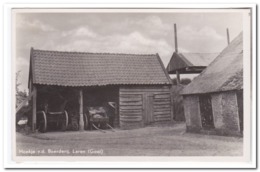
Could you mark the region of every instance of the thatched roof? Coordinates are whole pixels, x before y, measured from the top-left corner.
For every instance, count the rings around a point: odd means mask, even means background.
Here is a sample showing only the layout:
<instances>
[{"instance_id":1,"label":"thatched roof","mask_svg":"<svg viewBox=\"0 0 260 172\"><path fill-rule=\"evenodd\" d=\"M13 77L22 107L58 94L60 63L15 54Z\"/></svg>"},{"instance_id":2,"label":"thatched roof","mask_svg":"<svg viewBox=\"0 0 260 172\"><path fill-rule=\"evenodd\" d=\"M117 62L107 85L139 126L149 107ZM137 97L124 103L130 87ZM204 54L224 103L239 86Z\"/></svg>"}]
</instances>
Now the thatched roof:
<instances>
[{"instance_id":1,"label":"thatched roof","mask_svg":"<svg viewBox=\"0 0 260 172\"><path fill-rule=\"evenodd\" d=\"M243 89L243 35L241 32L229 45L229 46L225 48L207 68L188 85L182 90L182 94L198 94L214 92L234 90L238 90Z\"/></svg>"},{"instance_id":2,"label":"thatched roof","mask_svg":"<svg viewBox=\"0 0 260 172\"><path fill-rule=\"evenodd\" d=\"M94 86L117 85L150 85L154 84L159 85L171 84L170 79L164 67L158 54L138 55L140 54L123 54L101 53L73 52L49 51L32 49L31 54L30 77L32 77L33 84L55 85L60 86Z\"/></svg>"}]
</instances>

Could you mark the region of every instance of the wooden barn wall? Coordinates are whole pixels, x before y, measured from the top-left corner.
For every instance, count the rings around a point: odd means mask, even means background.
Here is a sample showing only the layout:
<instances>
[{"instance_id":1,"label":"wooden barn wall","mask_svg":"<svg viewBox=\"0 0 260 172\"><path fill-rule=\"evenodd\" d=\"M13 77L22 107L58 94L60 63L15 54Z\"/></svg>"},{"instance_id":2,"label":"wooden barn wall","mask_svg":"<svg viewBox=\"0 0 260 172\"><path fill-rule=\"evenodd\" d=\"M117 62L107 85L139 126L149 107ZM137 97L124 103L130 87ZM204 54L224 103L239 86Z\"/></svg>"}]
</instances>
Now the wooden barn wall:
<instances>
[{"instance_id":1,"label":"wooden barn wall","mask_svg":"<svg viewBox=\"0 0 260 172\"><path fill-rule=\"evenodd\" d=\"M187 96L184 96L184 100L183 98L184 104L184 110L186 122L187 131L196 131L201 129L202 128L200 112L199 97L196 95L191 95Z\"/></svg>"},{"instance_id":2,"label":"wooden barn wall","mask_svg":"<svg viewBox=\"0 0 260 172\"><path fill-rule=\"evenodd\" d=\"M120 123L120 127L124 129L134 128L138 128L151 123L156 122L164 121L168 121L172 120L172 112L170 86L145 86L143 87L121 87L119 93L119 105Z\"/></svg>"}]
</instances>

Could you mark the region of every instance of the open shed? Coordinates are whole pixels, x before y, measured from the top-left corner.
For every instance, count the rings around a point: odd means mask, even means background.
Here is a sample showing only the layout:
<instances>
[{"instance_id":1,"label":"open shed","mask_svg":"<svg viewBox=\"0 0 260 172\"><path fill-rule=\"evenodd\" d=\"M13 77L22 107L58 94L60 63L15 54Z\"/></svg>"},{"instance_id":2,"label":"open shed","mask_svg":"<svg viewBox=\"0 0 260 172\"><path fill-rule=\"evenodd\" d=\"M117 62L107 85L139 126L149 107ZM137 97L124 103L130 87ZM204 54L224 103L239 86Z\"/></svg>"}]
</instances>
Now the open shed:
<instances>
[{"instance_id":1,"label":"open shed","mask_svg":"<svg viewBox=\"0 0 260 172\"><path fill-rule=\"evenodd\" d=\"M172 120L172 111L170 91L171 81L158 54L150 54L146 55L130 54L97 53L75 52L67 52L39 50L31 49L30 60L29 85L30 94L32 94L33 99L32 129L35 130L37 126L37 112L44 108L44 101L53 105L53 109L59 110L69 108L68 113L73 113L78 116L79 126L79 131L84 129L84 114L88 107L93 106L101 106L106 102L112 101L117 104L117 110L115 121L120 127L124 129L141 127L154 122L163 121L168 121ZM56 104L60 104L59 108Z\"/></svg>"},{"instance_id":2,"label":"open shed","mask_svg":"<svg viewBox=\"0 0 260 172\"><path fill-rule=\"evenodd\" d=\"M174 52L169 63L167 67L167 72L170 74L178 74L176 73L183 74L193 74L200 73L217 57L218 53L180 53Z\"/></svg>"},{"instance_id":3,"label":"open shed","mask_svg":"<svg viewBox=\"0 0 260 172\"><path fill-rule=\"evenodd\" d=\"M200 74L213 60L217 57L218 53L180 53L178 50L177 31L177 26L178 25L174 24L174 31L175 51L172 56L167 66L166 71L167 69L168 74L176 74L177 83L179 86L180 82L180 74Z\"/></svg>"},{"instance_id":4,"label":"open shed","mask_svg":"<svg viewBox=\"0 0 260 172\"><path fill-rule=\"evenodd\" d=\"M211 131L214 133L222 134L241 135L243 132L243 35L241 32L216 58L207 68L188 85L183 89L181 93L184 99L184 107L187 130L190 131Z\"/></svg>"}]
</instances>

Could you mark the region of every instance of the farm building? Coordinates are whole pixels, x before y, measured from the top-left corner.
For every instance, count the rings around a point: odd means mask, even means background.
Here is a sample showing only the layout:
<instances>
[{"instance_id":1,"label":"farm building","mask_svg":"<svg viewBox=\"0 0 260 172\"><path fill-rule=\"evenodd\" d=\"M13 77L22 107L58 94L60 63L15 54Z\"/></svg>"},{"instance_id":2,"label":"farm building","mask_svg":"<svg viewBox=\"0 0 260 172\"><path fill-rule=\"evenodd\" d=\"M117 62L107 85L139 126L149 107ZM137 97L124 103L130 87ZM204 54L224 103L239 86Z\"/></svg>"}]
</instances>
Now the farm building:
<instances>
[{"instance_id":1,"label":"farm building","mask_svg":"<svg viewBox=\"0 0 260 172\"><path fill-rule=\"evenodd\" d=\"M212 132L218 134L240 135L243 131L243 35L241 32L216 58L207 68L188 85L181 92L184 99L184 107L187 131L191 131Z\"/></svg>"},{"instance_id":2,"label":"farm building","mask_svg":"<svg viewBox=\"0 0 260 172\"><path fill-rule=\"evenodd\" d=\"M89 107L102 106L107 102L113 102L116 104L114 122L123 129L127 129L141 127L154 122L164 121L168 121L172 120L172 112L170 91L171 81L166 71L158 54L143 55L131 54L94 53L76 52L66 52L39 50L31 49L30 61L29 84L29 88L33 103L33 109L31 122L34 131L41 119L37 118L37 113L47 108L51 110L50 115L54 112L58 112L66 110L68 113L68 118L75 117L79 124L79 130L83 130L87 123L85 113L88 111Z\"/></svg>"},{"instance_id":3,"label":"farm building","mask_svg":"<svg viewBox=\"0 0 260 172\"><path fill-rule=\"evenodd\" d=\"M179 121L185 121L184 113L183 100L182 96L180 95L180 91L188 84L183 84L185 77L182 81L179 75L184 74L184 75L191 74L199 74L217 57L218 53L182 53L178 51L177 32L177 26L178 25L174 24L175 47L175 51L174 51L168 64L166 69L169 75L175 75L177 80L173 79L173 85L171 90L172 96L174 120Z\"/></svg>"},{"instance_id":4,"label":"farm building","mask_svg":"<svg viewBox=\"0 0 260 172\"><path fill-rule=\"evenodd\" d=\"M178 25L174 24L174 31L175 51L172 56L168 64L166 69L167 69L168 74L176 74L177 84L180 84L180 74L198 74L202 72L216 57L219 54L217 53L180 53L178 50L177 31L177 26Z\"/></svg>"},{"instance_id":5,"label":"farm building","mask_svg":"<svg viewBox=\"0 0 260 172\"><path fill-rule=\"evenodd\" d=\"M193 74L200 73L217 57L218 53L182 53L174 52L169 63L167 67L167 72L170 74Z\"/></svg>"},{"instance_id":6,"label":"farm building","mask_svg":"<svg viewBox=\"0 0 260 172\"><path fill-rule=\"evenodd\" d=\"M182 81L180 75L183 74L198 74L200 73L217 57L218 53L182 53L174 52L170 61L166 69L169 75L174 74L176 75L176 82L178 83L173 82L172 91L172 95L174 110L174 120L179 121L183 121L185 120L183 106L183 100L181 95L179 94L183 87L185 87L186 86L182 84Z\"/></svg>"}]
</instances>

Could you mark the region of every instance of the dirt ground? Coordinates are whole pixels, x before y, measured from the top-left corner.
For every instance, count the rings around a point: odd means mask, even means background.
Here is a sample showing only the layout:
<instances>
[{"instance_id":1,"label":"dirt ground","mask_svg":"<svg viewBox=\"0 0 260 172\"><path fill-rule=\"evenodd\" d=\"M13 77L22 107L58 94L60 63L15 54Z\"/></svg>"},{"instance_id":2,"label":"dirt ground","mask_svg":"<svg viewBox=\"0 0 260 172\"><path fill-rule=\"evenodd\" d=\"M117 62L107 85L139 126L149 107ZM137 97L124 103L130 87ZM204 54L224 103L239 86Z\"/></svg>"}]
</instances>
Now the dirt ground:
<instances>
[{"instance_id":1,"label":"dirt ground","mask_svg":"<svg viewBox=\"0 0 260 172\"><path fill-rule=\"evenodd\" d=\"M108 130L104 133L97 131L91 131L77 132L73 131L63 132L51 132L26 135L20 133L16 133L17 155L26 156L64 156L68 155L73 156L242 156L243 152L243 138L237 137L233 137L187 133L185 131L185 123L169 123L158 125L148 126L144 128L129 130L123 130L117 129L113 132Z\"/></svg>"}]
</instances>

